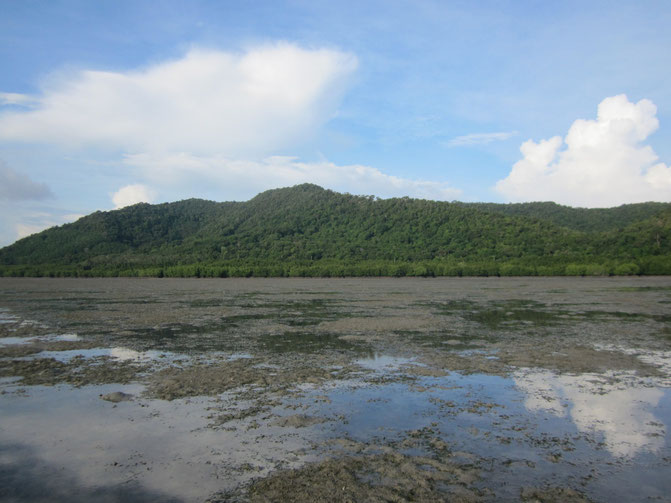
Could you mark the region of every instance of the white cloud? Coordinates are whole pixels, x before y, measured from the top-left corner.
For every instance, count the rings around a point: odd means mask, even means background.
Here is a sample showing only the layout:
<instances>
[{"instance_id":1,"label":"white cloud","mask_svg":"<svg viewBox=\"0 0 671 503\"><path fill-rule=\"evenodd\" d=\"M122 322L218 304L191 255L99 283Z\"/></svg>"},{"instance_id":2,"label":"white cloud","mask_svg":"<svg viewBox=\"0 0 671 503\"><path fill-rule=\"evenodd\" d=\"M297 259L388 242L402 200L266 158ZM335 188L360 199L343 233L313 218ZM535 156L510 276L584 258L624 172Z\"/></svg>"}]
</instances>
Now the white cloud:
<instances>
[{"instance_id":1,"label":"white cloud","mask_svg":"<svg viewBox=\"0 0 671 503\"><path fill-rule=\"evenodd\" d=\"M338 191L359 194L372 194L382 197L408 196L431 199L452 200L461 192L441 182L407 179L386 174L375 168L359 165L340 166L328 161L314 162L302 162L293 157L275 156L258 161L248 160L234 160L219 156L197 156L183 153L159 156L147 154L128 155L125 159L126 164L142 170L143 174L155 184L165 187L184 187L194 183L199 187L207 186L220 188L219 200L234 197L238 199L250 197L264 190L307 182L313 183Z\"/></svg>"},{"instance_id":2,"label":"white cloud","mask_svg":"<svg viewBox=\"0 0 671 503\"><path fill-rule=\"evenodd\" d=\"M0 201L10 201L41 200L51 197L52 193L47 185L43 183L36 182L26 175L18 172L11 168L0 159Z\"/></svg>"},{"instance_id":3,"label":"white cloud","mask_svg":"<svg viewBox=\"0 0 671 503\"><path fill-rule=\"evenodd\" d=\"M0 106L12 105L23 106L27 106L35 104L35 99L25 94L0 92Z\"/></svg>"},{"instance_id":4,"label":"white cloud","mask_svg":"<svg viewBox=\"0 0 671 503\"><path fill-rule=\"evenodd\" d=\"M141 184L131 184L123 187L112 195L112 200L115 206L115 209L119 209L124 207L143 202L149 203L153 202L156 196L155 191Z\"/></svg>"},{"instance_id":5,"label":"white cloud","mask_svg":"<svg viewBox=\"0 0 671 503\"><path fill-rule=\"evenodd\" d=\"M24 224L18 223L15 227L17 239L21 239L30 235L35 234L52 226L48 224L44 225L36 225Z\"/></svg>"},{"instance_id":6,"label":"white cloud","mask_svg":"<svg viewBox=\"0 0 671 503\"><path fill-rule=\"evenodd\" d=\"M671 167L658 162L658 157L650 146L641 143L658 128L657 108L651 101L644 99L636 103L629 102L625 94L604 99L599 105L596 120L579 119L574 122L564 140L558 136L537 143L532 140L525 141L520 149L524 157L514 165L508 177L496 183L496 190L512 201L532 201L549 200L568 205L590 207L606 207L646 201L671 201Z\"/></svg>"},{"instance_id":7,"label":"white cloud","mask_svg":"<svg viewBox=\"0 0 671 503\"><path fill-rule=\"evenodd\" d=\"M53 208L46 208L34 209L25 207L26 203L4 203L0 202L0 246L8 245L16 240L42 231L48 228L74 221L82 216L78 214L65 214L60 210Z\"/></svg>"},{"instance_id":8,"label":"white cloud","mask_svg":"<svg viewBox=\"0 0 671 503\"><path fill-rule=\"evenodd\" d=\"M469 146L487 144L496 141L504 141L518 134L517 130L512 132L476 133L455 137L447 142L447 146L452 147Z\"/></svg>"},{"instance_id":9,"label":"white cloud","mask_svg":"<svg viewBox=\"0 0 671 503\"><path fill-rule=\"evenodd\" d=\"M147 151L189 151L199 153L224 153L230 156L261 154L302 141L333 114L348 77L358 65L353 55L327 49L307 50L286 42L253 49L241 54L209 50L191 50L181 59L130 72L82 71L55 80L36 97L4 93L1 99L14 103L37 102L33 109L0 111L0 139L74 146L93 145L130 152Z\"/></svg>"},{"instance_id":10,"label":"white cloud","mask_svg":"<svg viewBox=\"0 0 671 503\"><path fill-rule=\"evenodd\" d=\"M71 213L69 214L64 214L62 218L67 222L74 222L85 216L87 216L86 214L78 213Z\"/></svg>"}]
</instances>

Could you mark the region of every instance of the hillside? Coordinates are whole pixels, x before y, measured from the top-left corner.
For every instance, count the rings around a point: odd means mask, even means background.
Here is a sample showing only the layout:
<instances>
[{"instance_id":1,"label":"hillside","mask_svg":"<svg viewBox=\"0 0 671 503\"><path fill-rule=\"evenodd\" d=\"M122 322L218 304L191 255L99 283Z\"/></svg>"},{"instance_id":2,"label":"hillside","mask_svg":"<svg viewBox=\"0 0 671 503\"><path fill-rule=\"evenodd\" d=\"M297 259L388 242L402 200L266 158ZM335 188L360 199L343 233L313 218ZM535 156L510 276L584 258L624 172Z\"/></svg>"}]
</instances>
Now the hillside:
<instances>
[{"instance_id":1,"label":"hillside","mask_svg":"<svg viewBox=\"0 0 671 503\"><path fill-rule=\"evenodd\" d=\"M551 202L535 202L530 203L499 204L491 203L468 203L469 206L486 211L508 215L530 217L550 221L560 226L586 232L618 230L640 221L654 217L669 209L669 203L650 202L637 204L630 204L612 208L575 208L561 205Z\"/></svg>"},{"instance_id":2,"label":"hillside","mask_svg":"<svg viewBox=\"0 0 671 503\"><path fill-rule=\"evenodd\" d=\"M219 203L194 199L157 205L139 204L119 210L94 213L75 222L32 235L0 250L0 273L7 275L162 275L191 276L265 275L367 275L444 274L467 275L548 274L671 274L671 204L649 203L606 209L569 208L551 203L500 204L439 202L406 198L385 199L337 193L306 183L295 187L267 191L244 203Z\"/></svg>"}]
</instances>

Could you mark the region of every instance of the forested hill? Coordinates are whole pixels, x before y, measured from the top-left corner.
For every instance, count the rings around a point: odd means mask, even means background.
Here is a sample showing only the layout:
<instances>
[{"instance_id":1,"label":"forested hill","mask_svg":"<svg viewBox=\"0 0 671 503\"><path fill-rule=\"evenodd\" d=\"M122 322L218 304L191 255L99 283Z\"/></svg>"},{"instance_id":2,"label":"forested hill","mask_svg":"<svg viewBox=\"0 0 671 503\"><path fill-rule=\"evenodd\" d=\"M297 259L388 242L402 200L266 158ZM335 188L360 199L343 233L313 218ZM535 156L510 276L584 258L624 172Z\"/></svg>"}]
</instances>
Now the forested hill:
<instances>
[{"instance_id":1,"label":"forested hill","mask_svg":"<svg viewBox=\"0 0 671 503\"><path fill-rule=\"evenodd\" d=\"M534 202L530 203L505 204L487 203L465 203L472 207L486 211L500 213L513 216L522 216L542 219L550 221L560 226L587 232L617 230L638 222L660 215L669 210L671 204L651 202L638 204L630 204L612 208L596 208L592 209L568 207L551 202Z\"/></svg>"},{"instance_id":2,"label":"forested hill","mask_svg":"<svg viewBox=\"0 0 671 503\"><path fill-rule=\"evenodd\" d=\"M195 199L155 205L139 204L115 211L97 212L71 223L30 236L0 250L0 275L74 275L81 276L138 275L160 276L413 275L671 274L671 203L643 203L607 209L570 208L551 203L504 204L441 202L404 198L385 199L338 193L305 183L294 187L267 191L246 202L214 202Z\"/></svg>"}]
</instances>

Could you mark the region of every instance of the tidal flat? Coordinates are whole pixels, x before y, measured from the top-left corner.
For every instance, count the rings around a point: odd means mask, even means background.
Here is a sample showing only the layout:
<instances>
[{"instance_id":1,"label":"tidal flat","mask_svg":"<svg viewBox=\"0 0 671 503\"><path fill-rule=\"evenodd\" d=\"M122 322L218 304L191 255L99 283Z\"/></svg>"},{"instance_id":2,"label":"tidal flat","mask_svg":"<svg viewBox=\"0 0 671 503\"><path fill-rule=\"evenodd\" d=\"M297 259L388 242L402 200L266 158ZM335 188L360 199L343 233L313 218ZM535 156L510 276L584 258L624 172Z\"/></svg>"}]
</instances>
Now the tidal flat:
<instances>
[{"instance_id":1,"label":"tidal flat","mask_svg":"<svg viewBox=\"0 0 671 503\"><path fill-rule=\"evenodd\" d=\"M198 279L56 279L0 278L0 501L218 502L315 501L669 501L671 482L671 277L555 278Z\"/></svg>"}]
</instances>

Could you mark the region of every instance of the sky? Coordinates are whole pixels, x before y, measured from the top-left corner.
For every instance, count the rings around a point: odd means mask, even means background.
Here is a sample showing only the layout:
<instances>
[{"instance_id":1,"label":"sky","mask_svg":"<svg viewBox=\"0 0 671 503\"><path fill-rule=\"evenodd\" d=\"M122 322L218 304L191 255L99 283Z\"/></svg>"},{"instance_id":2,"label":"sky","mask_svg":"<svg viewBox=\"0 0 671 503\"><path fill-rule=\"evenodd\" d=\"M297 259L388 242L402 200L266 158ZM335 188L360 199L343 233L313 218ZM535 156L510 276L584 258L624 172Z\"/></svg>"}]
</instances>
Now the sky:
<instances>
[{"instance_id":1,"label":"sky","mask_svg":"<svg viewBox=\"0 0 671 503\"><path fill-rule=\"evenodd\" d=\"M440 200L504 202L549 201L579 207L609 207L644 201L671 201L671 3L667 1L478 1L386 0L354 1L0 0L0 247L48 227L73 221L90 212L111 210L140 202L160 203L195 197L218 201L247 200L263 190L308 182L341 192L388 197L406 196Z\"/></svg>"}]
</instances>

